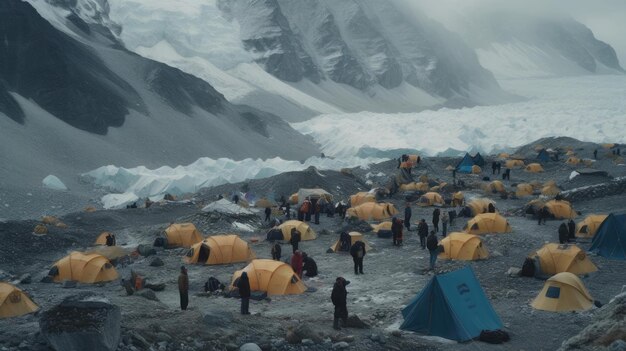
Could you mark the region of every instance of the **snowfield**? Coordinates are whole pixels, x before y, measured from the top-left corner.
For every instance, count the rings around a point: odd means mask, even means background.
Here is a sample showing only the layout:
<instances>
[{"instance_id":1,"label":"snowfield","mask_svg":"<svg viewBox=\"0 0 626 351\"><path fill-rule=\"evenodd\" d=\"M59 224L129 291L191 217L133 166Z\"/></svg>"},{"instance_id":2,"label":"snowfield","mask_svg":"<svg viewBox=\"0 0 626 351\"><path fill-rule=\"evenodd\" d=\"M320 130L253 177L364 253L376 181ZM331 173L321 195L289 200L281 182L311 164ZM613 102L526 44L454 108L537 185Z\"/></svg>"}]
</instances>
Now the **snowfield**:
<instances>
[{"instance_id":1,"label":"snowfield","mask_svg":"<svg viewBox=\"0 0 626 351\"><path fill-rule=\"evenodd\" d=\"M527 98L526 101L493 106L482 106L471 108L430 110L417 113L391 114L372 113L326 114L305 122L291 124L294 128L304 134L310 135L319 143L326 154L338 157L354 156L361 147L370 147L382 150L401 148L412 148L420 150L426 155L436 155L450 148L458 150L479 150L488 153L520 146L543 137L556 136L568 136L585 141L626 143L626 136L623 132L626 128L626 76L601 75L566 78L505 80L499 81L505 90Z\"/></svg>"}]
</instances>

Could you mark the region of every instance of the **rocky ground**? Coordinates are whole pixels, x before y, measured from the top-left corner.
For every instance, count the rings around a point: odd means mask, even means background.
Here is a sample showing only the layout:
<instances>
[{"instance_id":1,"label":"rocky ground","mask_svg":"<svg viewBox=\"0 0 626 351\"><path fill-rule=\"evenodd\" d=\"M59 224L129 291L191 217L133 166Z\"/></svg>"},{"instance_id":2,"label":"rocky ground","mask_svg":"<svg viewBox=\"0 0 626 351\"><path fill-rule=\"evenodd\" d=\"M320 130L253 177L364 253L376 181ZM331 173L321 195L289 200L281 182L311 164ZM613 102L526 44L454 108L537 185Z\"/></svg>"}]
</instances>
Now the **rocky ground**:
<instances>
[{"instance_id":1,"label":"rocky ground","mask_svg":"<svg viewBox=\"0 0 626 351\"><path fill-rule=\"evenodd\" d=\"M247 343L255 343L265 350L327 350L344 348L358 350L503 350L545 350L585 348L602 350L616 338L623 338L624 328L597 342L600 332L587 330L609 318L623 321L623 309L615 308L619 303L585 312L560 314L533 310L529 304L542 287L544 281L528 278L511 277L506 274L510 267L520 267L526 256L547 242L556 242L559 221L549 221L544 227L520 215L519 209L532 198L503 200L490 195L513 228L513 233L484 236L484 241L491 255L487 260L470 263L512 340L504 345L492 345L476 341L461 344L438 338L397 331L402 319L399 311L424 287L433 274L426 271L428 253L420 249L416 232L405 233L405 246L394 248L389 239L381 239L370 233L365 234L373 249L365 257L365 275L353 275L351 258L347 255L326 252L346 224L338 218L322 217L320 225L312 225L318 234L318 239L301 243L301 249L317 260L320 276L304 280L310 291L299 296L277 296L251 303L249 317L238 314L239 300L203 292L203 284L211 275L228 284L234 271L246 265L189 266L191 298L189 311L179 311L176 281L185 249L158 250L155 256L134 258L116 267L122 277L129 277L131 269L147 277L148 282L165 284L164 291L127 296L118 281L95 285L48 284L40 282L52 264L70 251L88 249L102 230L113 231L123 246L133 250L139 244L151 245L156 235L173 221L193 221L205 235L236 232L244 239L264 238L267 229L258 216L234 217L200 211L201 207L221 194L244 188L261 195L265 192L289 195L301 187L322 186L338 198L385 183L396 171L394 161L348 172L319 172L313 169L281 175L266 179L202 190L192 201L160 204L147 209L136 209L71 213L59 218L68 228L49 227L49 234L38 236L31 233L38 220L0 222L0 279L17 282L44 311L52 309L67 297L81 293L96 293L121 310L121 340L117 350L235 350ZM0 321L0 350L48 350L49 346L39 330L40 313ZM582 278L594 299L607 303L623 290L626 262L591 256L599 271ZM626 212L626 196L619 185L597 187L574 197L574 207L580 214ZM544 173L532 174L514 169L508 187L520 182L555 180L563 188L579 194L579 187L611 182L611 178L595 177L568 179L574 168L561 162L550 162ZM332 307L329 294L336 276L343 276L352 282L348 287L349 311L367 324L368 328L347 328L337 332L332 329ZM421 174L451 182L451 174L443 169L459 160L450 158L427 158L414 172L415 177ZM626 167L615 165L601 149L601 159L593 166L608 172L611 177L626 176ZM466 198L486 196L480 188L482 176L464 176ZM556 146L572 146L581 157L590 157L594 146L560 138ZM270 243L261 240L251 245L259 258L270 258ZM429 223L433 209L413 206L413 221L424 217ZM462 262L438 261L436 272L452 270L467 264ZM253 227L253 231L236 230L232 225L235 221ZM400 194L390 199L402 211L404 200ZM467 219L458 218L451 230L460 230ZM156 257L163 261L163 266L150 266ZM284 257L291 247L283 245ZM578 243L586 249L589 243Z\"/></svg>"}]
</instances>

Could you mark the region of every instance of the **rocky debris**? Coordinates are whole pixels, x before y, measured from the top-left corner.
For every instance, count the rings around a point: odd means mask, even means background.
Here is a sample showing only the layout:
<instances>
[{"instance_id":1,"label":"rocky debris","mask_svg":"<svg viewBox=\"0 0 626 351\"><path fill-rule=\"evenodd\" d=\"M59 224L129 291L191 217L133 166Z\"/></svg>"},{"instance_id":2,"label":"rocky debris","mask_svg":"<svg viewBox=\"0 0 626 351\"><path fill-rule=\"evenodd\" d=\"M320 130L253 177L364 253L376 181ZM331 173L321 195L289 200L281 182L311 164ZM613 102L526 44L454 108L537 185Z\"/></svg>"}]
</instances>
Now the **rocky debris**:
<instances>
[{"instance_id":1,"label":"rocky debris","mask_svg":"<svg viewBox=\"0 0 626 351\"><path fill-rule=\"evenodd\" d=\"M148 245L143 244L139 244L137 248L137 252L142 256L148 257L149 256L156 255L156 250L152 247Z\"/></svg>"},{"instance_id":2,"label":"rocky debris","mask_svg":"<svg viewBox=\"0 0 626 351\"><path fill-rule=\"evenodd\" d=\"M622 194L626 192L626 177L619 177L608 182L576 188L561 192L561 194L565 200L573 202L605 197L613 195ZM582 176L578 176L577 178Z\"/></svg>"},{"instance_id":3,"label":"rocky debris","mask_svg":"<svg viewBox=\"0 0 626 351\"><path fill-rule=\"evenodd\" d=\"M144 289L137 291L134 295L142 297L149 300L155 301L159 301L155 294L153 290L149 289Z\"/></svg>"},{"instance_id":4,"label":"rocky debris","mask_svg":"<svg viewBox=\"0 0 626 351\"><path fill-rule=\"evenodd\" d=\"M261 351L261 349L257 344L253 343L246 343L239 348L239 351Z\"/></svg>"},{"instance_id":5,"label":"rocky debris","mask_svg":"<svg viewBox=\"0 0 626 351\"><path fill-rule=\"evenodd\" d=\"M362 233L366 233L372 231L372 228L370 224L365 221L361 220L357 218L347 218L346 223L341 229L342 232L350 232L354 231Z\"/></svg>"},{"instance_id":6,"label":"rocky debris","mask_svg":"<svg viewBox=\"0 0 626 351\"><path fill-rule=\"evenodd\" d=\"M66 280L68 281L64 281L62 287L68 289L72 288L76 288L78 282L74 281Z\"/></svg>"},{"instance_id":7,"label":"rocky debris","mask_svg":"<svg viewBox=\"0 0 626 351\"><path fill-rule=\"evenodd\" d=\"M210 311L204 314L203 319L204 323L212 327L227 327L232 323L233 317L231 313L227 312L222 312L218 313Z\"/></svg>"},{"instance_id":8,"label":"rocky debris","mask_svg":"<svg viewBox=\"0 0 626 351\"><path fill-rule=\"evenodd\" d=\"M507 291L505 295L507 299L508 298L514 298L520 295L519 291L518 291L514 289L511 289Z\"/></svg>"},{"instance_id":9,"label":"rocky debris","mask_svg":"<svg viewBox=\"0 0 626 351\"><path fill-rule=\"evenodd\" d=\"M611 302L597 311L591 323L577 335L564 342L558 351L581 350L614 350L626 350L623 340L626 340L626 293L622 293L614 298Z\"/></svg>"},{"instance_id":10,"label":"rocky debris","mask_svg":"<svg viewBox=\"0 0 626 351\"><path fill-rule=\"evenodd\" d=\"M164 266L164 264L163 260L158 257L156 257L150 262L149 266L155 267L159 267Z\"/></svg>"},{"instance_id":11,"label":"rocky debris","mask_svg":"<svg viewBox=\"0 0 626 351\"><path fill-rule=\"evenodd\" d=\"M119 307L112 304L105 298L91 293L84 293L68 297L58 305L44 312L39 321L41 332L52 348L59 351L106 350L116 350L120 340L120 332L121 312Z\"/></svg>"},{"instance_id":12,"label":"rocky debris","mask_svg":"<svg viewBox=\"0 0 626 351\"><path fill-rule=\"evenodd\" d=\"M505 274L510 277L519 277L521 273L521 269L516 267L510 267Z\"/></svg>"},{"instance_id":13,"label":"rocky debris","mask_svg":"<svg viewBox=\"0 0 626 351\"><path fill-rule=\"evenodd\" d=\"M347 320L347 322L346 327L351 328L355 328L362 329L369 328L369 325L361 320L357 315L350 315Z\"/></svg>"},{"instance_id":14,"label":"rocky debris","mask_svg":"<svg viewBox=\"0 0 626 351\"><path fill-rule=\"evenodd\" d=\"M346 349L350 346L349 345L347 342L343 341L339 342L338 342L332 345L332 349L335 350L339 350Z\"/></svg>"}]
</instances>

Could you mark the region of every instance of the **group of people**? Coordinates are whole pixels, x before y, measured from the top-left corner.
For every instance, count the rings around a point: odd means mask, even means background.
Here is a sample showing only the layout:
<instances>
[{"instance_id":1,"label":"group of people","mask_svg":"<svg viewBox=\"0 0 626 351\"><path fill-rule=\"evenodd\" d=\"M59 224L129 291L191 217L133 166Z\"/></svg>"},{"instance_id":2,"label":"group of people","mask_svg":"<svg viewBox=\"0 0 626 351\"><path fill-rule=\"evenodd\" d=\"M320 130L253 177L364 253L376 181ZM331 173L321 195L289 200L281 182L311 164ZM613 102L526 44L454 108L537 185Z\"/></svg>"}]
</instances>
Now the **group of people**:
<instances>
[{"instance_id":1,"label":"group of people","mask_svg":"<svg viewBox=\"0 0 626 351\"><path fill-rule=\"evenodd\" d=\"M558 235L559 243L561 244L565 244L570 242L575 241L576 226L575 222L571 219L567 222L565 222L561 223L558 229Z\"/></svg>"}]
</instances>

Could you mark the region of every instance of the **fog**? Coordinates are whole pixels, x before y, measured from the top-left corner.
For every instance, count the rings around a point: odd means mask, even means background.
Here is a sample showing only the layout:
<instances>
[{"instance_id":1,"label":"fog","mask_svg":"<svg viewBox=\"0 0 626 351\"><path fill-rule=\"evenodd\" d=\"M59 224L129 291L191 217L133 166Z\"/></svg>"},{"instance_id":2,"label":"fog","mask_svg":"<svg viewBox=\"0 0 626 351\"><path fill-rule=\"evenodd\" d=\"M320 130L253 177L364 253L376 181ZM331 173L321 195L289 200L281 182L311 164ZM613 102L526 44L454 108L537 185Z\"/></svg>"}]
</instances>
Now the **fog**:
<instances>
[{"instance_id":1,"label":"fog","mask_svg":"<svg viewBox=\"0 0 626 351\"><path fill-rule=\"evenodd\" d=\"M412 10L427 16L440 22L453 32L463 29L459 24L459 19L464 17L500 11L508 11L518 13L528 13L544 16L570 16L589 27L593 32L597 39L607 42L615 49L622 66L626 65L626 0L602 0L598 1L580 0L531 0L517 1L483 0L392 0L408 11Z\"/></svg>"}]
</instances>

